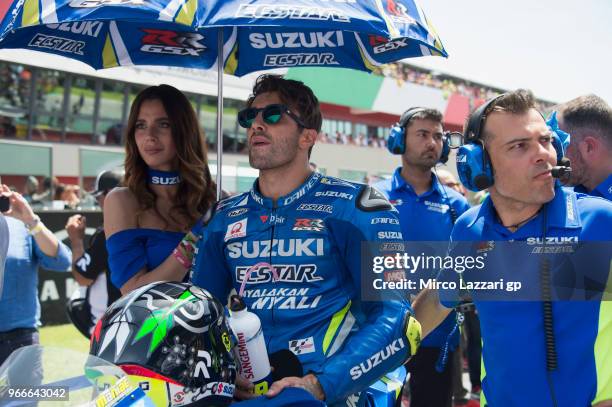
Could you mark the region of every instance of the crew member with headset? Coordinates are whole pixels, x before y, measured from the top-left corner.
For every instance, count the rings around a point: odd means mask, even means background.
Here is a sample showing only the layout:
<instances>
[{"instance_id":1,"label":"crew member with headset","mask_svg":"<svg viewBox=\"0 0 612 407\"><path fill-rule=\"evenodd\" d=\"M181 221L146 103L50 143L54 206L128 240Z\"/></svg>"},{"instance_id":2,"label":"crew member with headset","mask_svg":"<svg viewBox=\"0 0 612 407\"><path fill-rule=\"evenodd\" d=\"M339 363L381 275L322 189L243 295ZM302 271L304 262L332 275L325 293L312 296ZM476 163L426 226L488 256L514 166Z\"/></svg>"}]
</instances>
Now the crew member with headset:
<instances>
[{"instance_id":1,"label":"crew member with headset","mask_svg":"<svg viewBox=\"0 0 612 407\"><path fill-rule=\"evenodd\" d=\"M593 94L581 96L558 106L559 111L558 124L561 129L572 135L567 151L567 157L572 161L572 171L567 184L574 185L576 191L612 200L612 108L601 98Z\"/></svg>"},{"instance_id":2,"label":"crew member with headset","mask_svg":"<svg viewBox=\"0 0 612 407\"><path fill-rule=\"evenodd\" d=\"M383 192L399 212L399 221L404 240L417 242L440 241L448 241L456 218L470 208L467 200L458 192L442 184L435 173L435 164L447 162L450 150L449 141L443 132L442 115L438 110L419 107L414 107L406 111L392 129L388 139L388 149L393 154L402 156L402 166L397 168L392 178L377 183L373 186ZM444 407L450 406L452 402L452 355L459 343L459 331L456 326L456 315L453 311L438 328L424 338L416 355L407 363L411 374L409 381L411 406Z\"/></svg>"},{"instance_id":3,"label":"crew member with headset","mask_svg":"<svg viewBox=\"0 0 612 407\"><path fill-rule=\"evenodd\" d=\"M121 297L121 293L112 283L108 274L108 254L106 248L104 231L102 226L96 229L95 233L91 236L88 248L85 251L84 242L86 223L86 217L79 214L69 218L65 227L71 243L72 253L72 274L81 287L67 302L68 315L75 326L82 334L89 338L93 328L108 306ZM95 190L91 193L97 201L99 205L103 210L106 195L114 188L120 185L123 178L123 171L116 169L101 172L98 176L95 183Z\"/></svg>"},{"instance_id":4,"label":"crew member with headset","mask_svg":"<svg viewBox=\"0 0 612 407\"><path fill-rule=\"evenodd\" d=\"M567 242L612 241L612 203L562 188L555 178L564 177L570 170L563 151L567 141L555 127L549 127L536 108L532 92L517 90L491 99L471 114L457 158L458 170L462 183L472 191L488 189L490 195L481 203L458 218L452 233L451 257L462 254L461 246L469 254L505 255L501 241L526 241L530 254L523 257L512 257L504 263L493 263L493 268L504 267L514 279L518 273L538 295L525 297L525 291L517 292L470 290L479 313L482 332L484 373L482 382L481 405L491 407L532 405L541 407L612 406L612 376L608 367L612 365L612 302L605 301L606 283L610 278L610 252L600 251L584 265L571 263L571 267L559 267L552 255L558 247L569 247L571 251L588 248L585 244L568 245ZM414 302L415 313L427 332L450 311L439 303L441 297L445 306L454 306L458 300L440 291L424 290ZM581 274L592 287L587 301L569 301L565 294L575 295L581 290L557 291L559 287L566 288L567 278ZM463 272L464 283L473 282L483 277L483 273ZM458 274L449 269L438 277L458 279ZM582 279L574 281L580 289Z\"/></svg>"}]
</instances>

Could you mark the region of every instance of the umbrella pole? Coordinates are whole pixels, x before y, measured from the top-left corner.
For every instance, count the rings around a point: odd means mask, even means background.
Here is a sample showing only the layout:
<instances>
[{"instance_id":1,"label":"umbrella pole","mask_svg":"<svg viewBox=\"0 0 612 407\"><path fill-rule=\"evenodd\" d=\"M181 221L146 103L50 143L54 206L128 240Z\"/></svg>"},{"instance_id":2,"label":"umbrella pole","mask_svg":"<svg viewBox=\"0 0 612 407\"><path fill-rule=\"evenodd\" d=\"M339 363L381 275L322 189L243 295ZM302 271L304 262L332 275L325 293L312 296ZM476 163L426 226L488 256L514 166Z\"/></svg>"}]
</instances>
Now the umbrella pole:
<instances>
[{"instance_id":1,"label":"umbrella pole","mask_svg":"<svg viewBox=\"0 0 612 407\"><path fill-rule=\"evenodd\" d=\"M217 200L221 200L222 190L222 163L223 141L223 61L224 57L223 48L223 29L221 26L218 30L218 42L217 46L218 52L218 61L217 65L218 81L217 113L217 163L216 186L216 194Z\"/></svg>"}]
</instances>

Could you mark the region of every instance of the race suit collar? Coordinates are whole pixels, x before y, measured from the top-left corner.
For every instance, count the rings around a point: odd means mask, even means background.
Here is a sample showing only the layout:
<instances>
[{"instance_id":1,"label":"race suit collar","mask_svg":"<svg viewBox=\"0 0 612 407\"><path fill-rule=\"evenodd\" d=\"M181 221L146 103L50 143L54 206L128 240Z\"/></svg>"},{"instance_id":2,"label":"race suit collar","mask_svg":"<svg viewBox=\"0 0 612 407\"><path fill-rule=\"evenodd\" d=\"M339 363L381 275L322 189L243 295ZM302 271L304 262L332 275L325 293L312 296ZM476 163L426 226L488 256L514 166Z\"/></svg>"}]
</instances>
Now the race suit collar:
<instances>
[{"instance_id":1,"label":"race suit collar","mask_svg":"<svg viewBox=\"0 0 612 407\"><path fill-rule=\"evenodd\" d=\"M303 184L288 194L279 198L275 206L272 199L263 196L259 189L259 178L256 179L250 192L252 199L260 205L270 209L282 207L290 205L294 203L304 196L319 183L322 176L321 173L314 171Z\"/></svg>"}]
</instances>

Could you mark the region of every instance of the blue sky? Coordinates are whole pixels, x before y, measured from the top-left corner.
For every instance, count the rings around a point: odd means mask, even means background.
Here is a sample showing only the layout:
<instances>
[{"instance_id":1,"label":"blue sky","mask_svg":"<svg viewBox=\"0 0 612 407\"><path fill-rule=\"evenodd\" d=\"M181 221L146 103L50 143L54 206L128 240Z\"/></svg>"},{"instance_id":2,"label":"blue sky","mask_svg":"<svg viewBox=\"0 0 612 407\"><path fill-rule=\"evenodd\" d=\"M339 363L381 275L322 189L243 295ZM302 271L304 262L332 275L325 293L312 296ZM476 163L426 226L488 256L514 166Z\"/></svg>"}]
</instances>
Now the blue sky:
<instances>
[{"instance_id":1,"label":"blue sky","mask_svg":"<svg viewBox=\"0 0 612 407\"><path fill-rule=\"evenodd\" d=\"M449 55L448 59L433 57L412 59L407 62L507 89L529 88L539 97L557 102L563 102L582 94L595 93L612 105L612 0L420 0L420 4L435 26Z\"/></svg>"}]
</instances>

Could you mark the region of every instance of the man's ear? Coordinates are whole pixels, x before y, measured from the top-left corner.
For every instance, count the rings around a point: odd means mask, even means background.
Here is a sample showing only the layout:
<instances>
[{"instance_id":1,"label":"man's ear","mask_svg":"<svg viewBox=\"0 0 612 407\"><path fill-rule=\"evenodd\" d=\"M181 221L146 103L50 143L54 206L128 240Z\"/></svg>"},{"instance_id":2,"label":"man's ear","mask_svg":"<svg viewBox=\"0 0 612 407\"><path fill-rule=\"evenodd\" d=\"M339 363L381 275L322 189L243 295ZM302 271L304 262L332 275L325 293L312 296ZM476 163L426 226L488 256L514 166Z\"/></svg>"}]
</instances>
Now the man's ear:
<instances>
[{"instance_id":1,"label":"man's ear","mask_svg":"<svg viewBox=\"0 0 612 407\"><path fill-rule=\"evenodd\" d=\"M308 149L315 144L318 133L315 129L303 129L302 133L300 135L299 141L300 147L304 149Z\"/></svg>"},{"instance_id":2,"label":"man's ear","mask_svg":"<svg viewBox=\"0 0 612 407\"><path fill-rule=\"evenodd\" d=\"M601 140L595 137L591 136L585 136L580 144L581 151L586 158L593 155L598 153L601 148Z\"/></svg>"}]
</instances>

